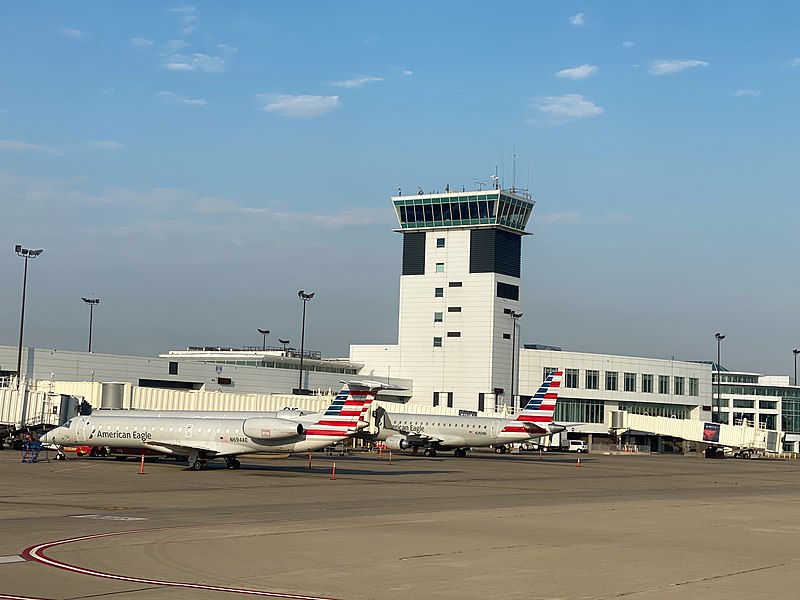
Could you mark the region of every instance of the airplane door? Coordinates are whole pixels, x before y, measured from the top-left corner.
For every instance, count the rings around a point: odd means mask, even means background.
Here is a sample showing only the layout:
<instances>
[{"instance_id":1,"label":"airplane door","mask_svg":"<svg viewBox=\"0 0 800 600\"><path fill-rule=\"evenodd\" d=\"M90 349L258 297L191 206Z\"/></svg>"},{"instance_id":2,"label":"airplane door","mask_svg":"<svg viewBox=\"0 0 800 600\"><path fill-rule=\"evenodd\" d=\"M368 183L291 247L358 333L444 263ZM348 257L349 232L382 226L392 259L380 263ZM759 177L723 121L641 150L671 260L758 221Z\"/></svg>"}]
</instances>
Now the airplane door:
<instances>
[{"instance_id":1,"label":"airplane door","mask_svg":"<svg viewBox=\"0 0 800 600\"><path fill-rule=\"evenodd\" d=\"M491 436L493 439L497 439L499 435L501 421L499 420L494 420L491 426Z\"/></svg>"},{"instance_id":2,"label":"airplane door","mask_svg":"<svg viewBox=\"0 0 800 600\"><path fill-rule=\"evenodd\" d=\"M91 423L91 418L86 418L81 420L81 422L76 428L76 441L79 442L88 441L92 435L93 431Z\"/></svg>"},{"instance_id":3,"label":"airplane door","mask_svg":"<svg viewBox=\"0 0 800 600\"><path fill-rule=\"evenodd\" d=\"M192 436L192 425L191 423L186 426L185 435L186 438L191 438Z\"/></svg>"}]
</instances>

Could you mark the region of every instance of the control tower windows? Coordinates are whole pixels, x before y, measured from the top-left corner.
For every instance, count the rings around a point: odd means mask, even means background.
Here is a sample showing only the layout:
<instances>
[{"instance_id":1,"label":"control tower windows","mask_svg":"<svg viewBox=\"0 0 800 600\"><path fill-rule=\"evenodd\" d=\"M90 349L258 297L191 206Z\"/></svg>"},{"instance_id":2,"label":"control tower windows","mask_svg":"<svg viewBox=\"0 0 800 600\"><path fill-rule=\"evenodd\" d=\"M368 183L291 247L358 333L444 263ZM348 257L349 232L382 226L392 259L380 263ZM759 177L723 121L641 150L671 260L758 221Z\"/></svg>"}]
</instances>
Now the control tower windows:
<instances>
[{"instance_id":1,"label":"control tower windows","mask_svg":"<svg viewBox=\"0 0 800 600\"><path fill-rule=\"evenodd\" d=\"M436 287L435 290L435 297L440 298L444 297L444 288L442 287Z\"/></svg>"},{"instance_id":2,"label":"control tower windows","mask_svg":"<svg viewBox=\"0 0 800 600\"><path fill-rule=\"evenodd\" d=\"M435 323L439 323L443 322L443 312L434 312L434 321Z\"/></svg>"},{"instance_id":3,"label":"control tower windows","mask_svg":"<svg viewBox=\"0 0 800 600\"><path fill-rule=\"evenodd\" d=\"M444 273L444 268L445 266L443 262L437 262L435 266L435 272L438 273Z\"/></svg>"},{"instance_id":4,"label":"control tower windows","mask_svg":"<svg viewBox=\"0 0 800 600\"><path fill-rule=\"evenodd\" d=\"M444 248L445 246L445 238L437 238L436 241L436 247L439 248Z\"/></svg>"}]
</instances>

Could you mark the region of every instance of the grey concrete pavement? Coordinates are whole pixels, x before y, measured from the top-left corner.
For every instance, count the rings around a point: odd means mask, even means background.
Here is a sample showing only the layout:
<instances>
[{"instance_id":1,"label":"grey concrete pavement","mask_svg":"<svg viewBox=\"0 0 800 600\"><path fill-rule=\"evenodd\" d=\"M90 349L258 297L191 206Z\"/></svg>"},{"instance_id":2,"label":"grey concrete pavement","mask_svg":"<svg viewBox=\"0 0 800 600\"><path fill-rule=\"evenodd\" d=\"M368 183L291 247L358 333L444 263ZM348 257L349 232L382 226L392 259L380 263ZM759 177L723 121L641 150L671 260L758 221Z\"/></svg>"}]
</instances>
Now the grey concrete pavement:
<instances>
[{"instance_id":1,"label":"grey concrete pavement","mask_svg":"<svg viewBox=\"0 0 800 600\"><path fill-rule=\"evenodd\" d=\"M242 470L232 471L212 463L206 471L192 472L171 461L148 462L143 476L136 461L88 459L21 464L18 452L0 451L0 556L11 560L29 546L84 535L114 533L118 535L69 543L48 549L45 555L72 565L141 580L124 581L71 572L30 561L0 563L0 593L45 598L202 598L245 597L238 593L167 587L155 581L184 582L252 590L345 599L472 598L628 598L651 600L670 598L791 598L800 585L798 557L800 464L795 462L690 459L676 456L582 456L580 469L573 454L503 455L476 453L468 458L394 456L390 466L386 456L314 457L314 469L307 471L305 456L278 459L244 458ZM336 460L336 480L330 481L330 467Z\"/></svg>"}]
</instances>

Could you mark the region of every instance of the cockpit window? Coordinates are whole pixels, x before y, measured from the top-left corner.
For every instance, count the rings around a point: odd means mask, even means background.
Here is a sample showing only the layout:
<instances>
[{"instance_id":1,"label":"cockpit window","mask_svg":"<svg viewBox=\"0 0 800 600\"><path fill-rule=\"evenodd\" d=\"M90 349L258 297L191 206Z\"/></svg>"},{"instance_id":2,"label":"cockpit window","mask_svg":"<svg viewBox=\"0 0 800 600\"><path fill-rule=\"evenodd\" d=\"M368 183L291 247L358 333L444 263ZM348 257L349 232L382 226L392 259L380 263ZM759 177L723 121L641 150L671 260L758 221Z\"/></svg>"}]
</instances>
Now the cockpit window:
<instances>
[{"instance_id":1,"label":"cockpit window","mask_svg":"<svg viewBox=\"0 0 800 600\"><path fill-rule=\"evenodd\" d=\"M69 429L72 425L72 420L69 420L62 426Z\"/></svg>"}]
</instances>

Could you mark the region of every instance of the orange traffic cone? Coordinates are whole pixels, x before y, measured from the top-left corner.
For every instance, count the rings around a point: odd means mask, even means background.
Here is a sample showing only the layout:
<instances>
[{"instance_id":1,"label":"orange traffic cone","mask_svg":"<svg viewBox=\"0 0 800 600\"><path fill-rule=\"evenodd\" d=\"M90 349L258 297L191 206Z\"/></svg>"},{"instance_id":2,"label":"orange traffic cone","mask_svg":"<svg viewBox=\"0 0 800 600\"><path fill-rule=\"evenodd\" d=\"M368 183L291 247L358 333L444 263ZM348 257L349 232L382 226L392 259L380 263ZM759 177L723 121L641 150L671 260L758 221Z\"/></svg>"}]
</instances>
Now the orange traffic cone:
<instances>
[{"instance_id":1,"label":"orange traffic cone","mask_svg":"<svg viewBox=\"0 0 800 600\"><path fill-rule=\"evenodd\" d=\"M145 456L144 451L141 456L140 470L138 474L143 475L145 474Z\"/></svg>"},{"instance_id":2,"label":"orange traffic cone","mask_svg":"<svg viewBox=\"0 0 800 600\"><path fill-rule=\"evenodd\" d=\"M579 456L577 459L576 467L581 467L581 460Z\"/></svg>"}]
</instances>

